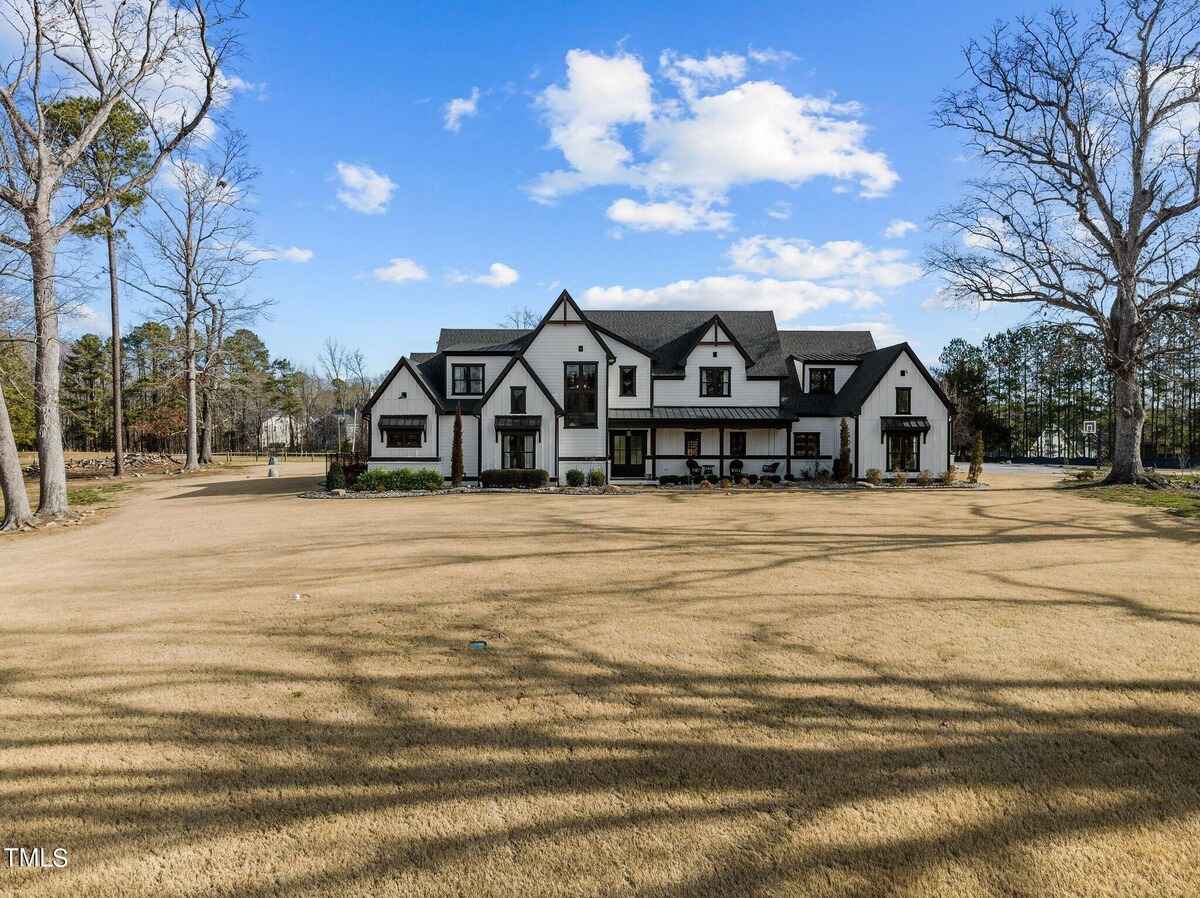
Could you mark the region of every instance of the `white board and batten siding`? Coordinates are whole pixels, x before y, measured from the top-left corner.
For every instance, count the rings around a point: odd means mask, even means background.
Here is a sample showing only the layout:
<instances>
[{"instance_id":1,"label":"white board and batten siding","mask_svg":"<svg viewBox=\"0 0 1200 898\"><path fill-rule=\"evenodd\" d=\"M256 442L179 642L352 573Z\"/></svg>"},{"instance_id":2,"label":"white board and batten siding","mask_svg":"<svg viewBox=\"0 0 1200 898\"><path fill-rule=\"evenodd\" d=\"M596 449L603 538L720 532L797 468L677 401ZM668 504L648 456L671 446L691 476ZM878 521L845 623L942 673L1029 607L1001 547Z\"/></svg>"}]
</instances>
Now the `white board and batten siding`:
<instances>
[{"instance_id":1,"label":"white board and batten siding","mask_svg":"<svg viewBox=\"0 0 1200 898\"><path fill-rule=\"evenodd\" d=\"M495 416L512 414L511 403L511 386L525 387L526 407L524 414L541 416L541 430L535 441L535 467L546 470L552 477L556 477L554 432L556 417L555 409L524 366L518 363L512 367L483 408L482 459L483 470L502 468L502 447L495 425Z\"/></svg>"},{"instance_id":2,"label":"white board and batten siding","mask_svg":"<svg viewBox=\"0 0 1200 898\"><path fill-rule=\"evenodd\" d=\"M944 474L947 468L950 433L950 412L907 353L902 353L893 364L863 404L860 417L861 434L860 443L861 460L858 472L860 477L865 476L867 470L874 468L886 473L886 444L881 435L881 416L896 416L896 387L911 387L911 413L915 416L926 416L929 420L931 428L920 443L919 468L937 475Z\"/></svg>"},{"instance_id":3,"label":"white board and batten siding","mask_svg":"<svg viewBox=\"0 0 1200 898\"><path fill-rule=\"evenodd\" d=\"M745 360L736 347L729 345L716 346L700 343L687 358L684 379L657 378L654 389L654 406L778 406L780 400L779 379L748 380ZM700 397L700 371L701 367L730 367L730 395L726 397Z\"/></svg>"},{"instance_id":4,"label":"white board and batten siding","mask_svg":"<svg viewBox=\"0 0 1200 898\"><path fill-rule=\"evenodd\" d=\"M644 353L618 340L606 336L606 340L616 359L610 370L609 377L608 404L611 409L649 408L651 392L650 382L651 372L651 358ZM620 368L624 367L636 367L635 396L620 396Z\"/></svg>"},{"instance_id":5,"label":"white board and batten siding","mask_svg":"<svg viewBox=\"0 0 1200 898\"><path fill-rule=\"evenodd\" d=\"M511 359L510 355L469 355L447 354L445 361L446 387L446 398L480 398L483 394L453 394L453 365L480 364L484 366L484 374L483 393L486 393Z\"/></svg>"},{"instance_id":6,"label":"white board and batten siding","mask_svg":"<svg viewBox=\"0 0 1200 898\"><path fill-rule=\"evenodd\" d=\"M813 368L824 369L832 368L834 372L834 392L839 392L857 369L858 365L832 364L825 364L818 362L807 362L795 361L793 364L796 370L797 375L803 386L804 392L811 392L811 380L810 373Z\"/></svg>"},{"instance_id":7,"label":"white board and batten siding","mask_svg":"<svg viewBox=\"0 0 1200 898\"><path fill-rule=\"evenodd\" d=\"M407 461L413 459L427 459L439 457L438 436L438 410L410 370L404 366L385 388L371 410L371 460L368 467L400 468L405 467L440 470L439 461ZM379 430L379 420L385 415L425 415L427 426L421 446L412 448L387 448L386 438Z\"/></svg>"},{"instance_id":8,"label":"white board and batten siding","mask_svg":"<svg viewBox=\"0 0 1200 898\"><path fill-rule=\"evenodd\" d=\"M812 459L792 458L792 472L798 476L807 471L815 475L820 469L832 473L833 463L840 453L841 445L840 428L842 417L802 417L794 422L791 429L791 434L815 432L819 434L819 454L822 458ZM853 470L855 422L853 416L846 416L850 438L851 470Z\"/></svg>"},{"instance_id":9,"label":"white board and batten siding","mask_svg":"<svg viewBox=\"0 0 1200 898\"><path fill-rule=\"evenodd\" d=\"M567 428L560 421L559 444L560 469L564 472L576 468L585 472L595 468L607 472L606 461L608 445L606 424L608 413L609 378L615 373L607 364L607 353L593 335L590 329L564 301L555 306L549 320L525 351L525 359L560 404L564 406L565 376L564 364L568 362L597 362L597 426L593 428Z\"/></svg>"}]
</instances>

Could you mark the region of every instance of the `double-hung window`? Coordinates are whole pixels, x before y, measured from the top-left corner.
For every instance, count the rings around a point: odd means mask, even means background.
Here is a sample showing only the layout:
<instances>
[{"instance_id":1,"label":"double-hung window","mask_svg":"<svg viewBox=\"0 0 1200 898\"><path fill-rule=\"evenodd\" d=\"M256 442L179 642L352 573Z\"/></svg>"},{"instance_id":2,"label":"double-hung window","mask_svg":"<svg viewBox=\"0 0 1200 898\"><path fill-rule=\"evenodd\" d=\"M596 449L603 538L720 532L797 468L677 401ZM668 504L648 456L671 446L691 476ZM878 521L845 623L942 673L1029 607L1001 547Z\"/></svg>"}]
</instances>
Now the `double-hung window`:
<instances>
[{"instance_id":1,"label":"double-hung window","mask_svg":"<svg viewBox=\"0 0 1200 898\"><path fill-rule=\"evenodd\" d=\"M522 386L514 386L510 388L510 413L514 415L521 415L526 414L526 387Z\"/></svg>"},{"instance_id":2,"label":"double-hung window","mask_svg":"<svg viewBox=\"0 0 1200 898\"><path fill-rule=\"evenodd\" d=\"M636 366L620 366L619 371L619 397L634 397L637 395L636 382L636 374L637 370Z\"/></svg>"},{"instance_id":3,"label":"double-hung window","mask_svg":"<svg viewBox=\"0 0 1200 898\"><path fill-rule=\"evenodd\" d=\"M598 424L598 402L597 398L598 362L567 362L564 366L564 426L572 428L596 428Z\"/></svg>"},{"instance_id":4,"label":"double-hung window","mask_svg":"<svg viewBox=\"0 0 1200 898\"><path fill-rule=\"evenodd\" d=\"M814 368L809 370L809 392L813 394L831 394L835 392L834 385L834 379L835 369L831 368Z\"/></svg>"},{"instance_id":5,"label":"double-hung window","mask_svg":"<svg viewBox=\"0 0 1200 898\"><path fill-rule=\"evenodd\" d=\"M484 364L453 364L452 369L452 395L481 395L484 391Z\"/></svg>"},{"instance_id":6,"label":"double-hung window","mask_svg":"<svg viewBox=\"0 0 1200 898\"><path fill-rule=\"evenodd\" d=\"M700 397L729 397L731 393L731 369L727 367L700 367Z\"/></svg>"},{"instance_id":7,"label":"double-hung window","mask_svg":"<svg viewBox=\"0 0 1200 898\"><path fill-rule=\"evenodd\" d=\"M417 429L387 429L385 433L385 444L387 448L421 448L421 431Z\"/></svg>"},{"instance_id":8,"label":"double-hung window","mask_svg":"<svg viewBox=\"0 0 1200 898\"><path fill-rule=\"evenodd\" d=\"M895 389L896 397L896 415L911 415L911 387L898 387Z\"/></svg>"},{"instance_id":9,"label":"double-hung window","mask_svg":"<svg viewBox=\"0 0 1200 898\"><path fill-rule=\"evenodd\" d=\"M796 432L794 436L794 457L799 458L814 459L820 457L820 432Z\"/></svg>"}]
</instances>

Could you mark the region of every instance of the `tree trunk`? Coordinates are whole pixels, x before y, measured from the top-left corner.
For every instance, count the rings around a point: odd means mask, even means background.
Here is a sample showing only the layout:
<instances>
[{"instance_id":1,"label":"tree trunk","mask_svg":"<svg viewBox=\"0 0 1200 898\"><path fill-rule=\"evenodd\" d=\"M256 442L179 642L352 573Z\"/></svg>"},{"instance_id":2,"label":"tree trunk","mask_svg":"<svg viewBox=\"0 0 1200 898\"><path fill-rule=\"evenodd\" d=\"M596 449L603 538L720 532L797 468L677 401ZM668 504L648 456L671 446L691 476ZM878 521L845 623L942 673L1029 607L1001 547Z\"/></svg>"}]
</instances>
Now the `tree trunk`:
<instances>
[{"instance_id":1,"label":"tree trunk","mask_svg":"<svg viewBox=\"0 0 1200 898\"><path fill-rule=\"evenodd\" d=\"M1114 377L1115 417L1115 434L1112 450L1112 468L1105 482L1115 484L1144 483L1148 482L1141 458L1142 435L1145 418L1145 409L1137 373L1137 352L1139 345L1137 313L1130 299L1118 298L1110 313L1115 351L1108 353L1111 359L1110 370Z\"/></svg>"},{"instance_id":2,"label":"tree trunk","mask_svg":"<svg viewBox=\"0 0 1200 898\"><path fill-rule=\"evenodd\" d=\"M110 288L112 332L111 345L112 391L113 413L112 419L114 464L114 476L124 475L124 457L123 411L121 347L118 279L116 269L116 239L111 205L104 208L109 222L109 227L106 236Z\"/></svg>"},{"instance_id":3,"label":"tree trunk","mask_svg":"<svg viewBox=\"0 0 1200 898\"><path fill-rule=\"evenodd\" d=\"M185 322L186 388L186 455L184 470L190 471L199 470L197 395L195 319L189 314Z\"/></svg>"},{"instance_id":4,"label":"tree trunk","mask_svg":"<svg viewBox=\"0 0 1200 898\"><path fill-rule=\"evenodd\" d=\"M40 487L38 513L39 517L58 517L69 513L59 396L61 346L59 340L59 318L56 297L55 272L56 240L37 227L37 222L30 222L34 309L36 321L35 389Z\"/></svg>"},{"instance_id":5,"label":"tree trunk","mask_svg":"<svg viewBox=\"0 0 1200 898\"><path fill-rule=\"evenodd\" d=\"M205 389L203 393L203 432L200 448L200 464L211 464L213 460L212 439L213 417L213 404L209 390Z\"/></svg>"},{"instance_id":6,"label":"tree trunk","mask_svg":"<svg viewBox=\"0 0 1200 898\"><path fill-rule=\"evenodd\" d=\"M0 382L0 490L3 496L5 510L4 517L0 524L0 531L15 529L32 523L33 517L21 470L14 436L3 391L3 386Z\"/></svg>"}]
</instances>

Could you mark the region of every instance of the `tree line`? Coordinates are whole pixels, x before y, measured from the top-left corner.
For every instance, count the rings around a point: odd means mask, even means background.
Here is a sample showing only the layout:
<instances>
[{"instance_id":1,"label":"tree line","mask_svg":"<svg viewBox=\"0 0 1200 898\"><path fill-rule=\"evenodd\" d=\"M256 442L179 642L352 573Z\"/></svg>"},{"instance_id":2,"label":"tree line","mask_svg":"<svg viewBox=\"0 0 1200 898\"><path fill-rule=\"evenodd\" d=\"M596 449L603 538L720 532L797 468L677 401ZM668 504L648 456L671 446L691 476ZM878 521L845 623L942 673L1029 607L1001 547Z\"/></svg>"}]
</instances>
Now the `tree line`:
<instances>
[{"instance_id":1,"label":"tree line","mask_svg":"<svg viewBox=\"0 0 1200 898\"><path fill-rule=\"evenodd\" d=\"M990 459L1111 461L1117 426L1117 396L1112 373L1106 370L1098 342L1077 330L1043 322L1013 328L984 337L977 345L959 337L946 345L934 370L957 405L954 447L960 458L969 455L976 434L981 434ZM1140 448L1142 464L1163 467L1186 467L1200 461L1200 342L1195 324L1181 321L1159 328L1148 343L1160 361L1139 380L1139 398L1147 413ZM1088 433L1086 422L1095 422L1095 434Z\"/></svg>"}]
</instances>

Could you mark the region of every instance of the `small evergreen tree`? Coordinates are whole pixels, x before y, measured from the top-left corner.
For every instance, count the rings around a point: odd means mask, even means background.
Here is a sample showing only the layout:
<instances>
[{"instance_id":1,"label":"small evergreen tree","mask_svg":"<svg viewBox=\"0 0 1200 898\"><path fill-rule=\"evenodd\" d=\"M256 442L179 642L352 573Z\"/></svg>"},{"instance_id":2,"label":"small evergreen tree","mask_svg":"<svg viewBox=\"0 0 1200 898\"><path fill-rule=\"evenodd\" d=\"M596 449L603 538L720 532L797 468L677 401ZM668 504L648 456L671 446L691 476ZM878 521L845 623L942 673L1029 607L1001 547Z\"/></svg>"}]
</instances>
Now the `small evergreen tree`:
<instances>
[{"instance_id":1,"label":"small evergreen tree","mask_svg":"<svg viewBox=\"0 0 1200 898\"><path fill-rule=\"evenodd\" d=\"M335 461L330 467L327 473L326 480L326 490L331 491L338 489L344 489L346 485L344 469L340 463Z\"/></svg>"},{"instance_id":2,"label":"small evergreen tree","mask_svg":"<svg viewBox=\"0 0 1200 898\"><path fill-rule=\"evenodd\" d=\"M972 483L977 483L982 472L983 467L984 449L983 435L981 431L977 431L971 458L968 474L968 481Z\"/></svg>"},{"instance_id":3,"label":"small evergreen tree","mask_svg":"<svg viewBox=\"0 0 1200 898\"><path fill-rule=\"evenodd\" d=\"M851 474L850 445L850 434L847 420L842 418L840 424L840 442L839 457L835 460L833 468L833 478L839 482L844 482L850 479Z\"/></svg>"},{"instance_id":4,"label":"small evergreen tree","mask_svg":"<svg viewBox=\"0 0 1200 898\"><path fill-rule=\"evenodd\" d=\"M460 486L464 478L464 472L462 438L462 420L461 407L456 412L453 431L451 470L451 478L453 486Z\"/></svg>"}]
</instances>

